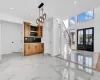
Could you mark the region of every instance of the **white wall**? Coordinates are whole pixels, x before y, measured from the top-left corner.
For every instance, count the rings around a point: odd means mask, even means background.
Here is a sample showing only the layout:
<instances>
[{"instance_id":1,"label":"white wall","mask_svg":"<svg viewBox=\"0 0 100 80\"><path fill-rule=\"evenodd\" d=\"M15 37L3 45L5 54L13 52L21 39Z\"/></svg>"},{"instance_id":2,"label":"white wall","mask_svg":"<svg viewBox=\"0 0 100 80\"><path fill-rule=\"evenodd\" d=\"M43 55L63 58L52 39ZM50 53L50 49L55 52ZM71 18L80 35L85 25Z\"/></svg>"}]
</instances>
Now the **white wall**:
<instances>
[{"instance_id":1,"label":"white wall","mask_svg":"<svg viewBox=\"0 0 100 80\"><path fill-rule=\"evenodd\" d=\"M1 24L1 40L2 44L1 49L2 54L8 54L14 52L23 52L23 43L21 43L24 42L23 39L24 41L23 37L24 39L23 32L23 25L21 24L15 23L4 21L2 21ZM23 41L22 42L20 41L22 40ZM15 43L12 43L13 42Z\"/></svg>"},{"instance_id":2,"label":"white wall","mask_svg":"<svg viewBox=\"0 0 100 80\"><path fill-rule=\"evenodd\" d=\"M21 18L17 16L13 15L0 12L0 20L12 22L17 23L23 24L24 19Z\"/></svg>"},{"instance_id":3,"label":"white wall","mask_svg":"<svg viewBox=\"0 0 100 80\"><path fill-rule=\"evenodd\" d=\"M54 56L61 54L60 51L60 34L59 36L60 32L60 28L57 21L57 18L54 17L53 20L53 50L54 48L53 53Z\"/></svg>"},{"instance_id":4,"label":"white wall","mask_svg":"<svg viewBox=\"0 0 100 80\"><path fill-rule=\"evenodd\" d=\"M60 53L60 41L59 34L60 30L58 24L56 20L56 18L52 17L54 18L49 18L49 19L45 21L45 23L43 27L43 35L42 42L44 43L45 47L44 52L52 55L53 56L59 55Z\"/></svg>"},{"instance_id":5,"label":"white wall","mask_svg":"<svg viewBox=\"0 0 100 80\"><path fill-rule=\"evenodd\" d=\"M52 47L49 46L54 46L52 44L50 44L50 29L53 28L53 18L46 19L46 20L43 26L43 38L42 38L42 41L44 43L44 53L48 53L52 55L51 53L53 52L50 52L52 48L53 49ZM52 51L53 51L53 50Z\"/></svg>"}]
</instances>

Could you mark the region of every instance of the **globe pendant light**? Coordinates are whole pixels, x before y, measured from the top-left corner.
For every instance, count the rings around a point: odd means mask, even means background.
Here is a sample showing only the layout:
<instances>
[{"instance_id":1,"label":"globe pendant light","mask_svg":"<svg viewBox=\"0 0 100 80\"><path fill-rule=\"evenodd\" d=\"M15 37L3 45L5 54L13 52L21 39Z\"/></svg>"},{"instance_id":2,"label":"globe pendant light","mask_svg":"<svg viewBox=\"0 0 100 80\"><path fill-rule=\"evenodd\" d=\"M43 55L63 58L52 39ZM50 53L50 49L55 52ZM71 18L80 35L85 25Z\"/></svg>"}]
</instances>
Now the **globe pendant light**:
<instances>
[{"instance_id":1,"label":"globe pendant light","mask_svg":"<svg viewBox=\"0 0 100 80\"><path fill-rule=\"evenodd\" d=\"M44 23L44 18L42 16L42 21L40 22Z\"/></svg>"},{"instance_id":2,"label":"globe pendant light","mask_svg":"<svg viewBox=\"0 0 100 80\"><path fill-rule=\"evenodd\" d=\"M42 19L42 16L40 16L39 20L41 23Z\"/></svg>"},{"instance_id":3,"label":"globe pendant light","mask_svg":"<svg viewBox=\"0 0 100 80\"><path fill-rule=\"evenodd\" d=\"M46 19L46 13L44 13L43 16L44 19Z\"/></svg>"},{"instance_id":4,"label":"globe pendant light","mask_svg":"<svg viewBox=\"0 0 100 80\"><path fill-rule=\"evenodd\" d=\"M38 6L39 10L39 19L36 19L36 22L37 24L44 23L44 21L46 18L46 13L43 14L43 9L44 11L43 7L44 3L42 3ZM40 11L42 11L42 16L40 16Z\"/></svg>"},{"instance_id":5,"label":"globe pendant light","mask_svg":"<svg viewBox=\"0 0 100 80\"><path fill-rule=\"evenodd\" d=\"M39 24L39 19L38 20L37 18L36 23Z\"/></svg>"}]
</instances>

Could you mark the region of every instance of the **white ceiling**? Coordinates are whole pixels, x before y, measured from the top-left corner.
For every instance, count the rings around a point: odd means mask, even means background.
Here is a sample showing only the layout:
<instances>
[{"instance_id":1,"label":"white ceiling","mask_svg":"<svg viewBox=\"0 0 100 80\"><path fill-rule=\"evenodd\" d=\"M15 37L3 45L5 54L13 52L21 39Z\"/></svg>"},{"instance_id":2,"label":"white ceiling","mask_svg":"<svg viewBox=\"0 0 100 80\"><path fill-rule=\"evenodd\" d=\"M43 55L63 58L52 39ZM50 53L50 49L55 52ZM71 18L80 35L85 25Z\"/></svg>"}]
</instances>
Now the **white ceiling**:
<instances>
[{"instance_id":1,"label":"white ceiling","mask_svg":"<svg viewBox=\"0 0 100 80\"><path fill-rule=\"evenodd\" d=\"M39 12L38 11L38 5L42 2L44 2L44 12L46 12L48 17L52 17L53 16L57 17L61 19L66 19L66 18L77 14L88 10L93 9L99 6L100 4L100 0L0 0L0 12L3 12L11 14L18 16L27 20L35 21L35 20L38 16ZM10 10L10 8L15 8L12 10ZM76 4L73 3L76 1ZM32 17L31 15L32 13Z\"/></svg>"}]
</instances>

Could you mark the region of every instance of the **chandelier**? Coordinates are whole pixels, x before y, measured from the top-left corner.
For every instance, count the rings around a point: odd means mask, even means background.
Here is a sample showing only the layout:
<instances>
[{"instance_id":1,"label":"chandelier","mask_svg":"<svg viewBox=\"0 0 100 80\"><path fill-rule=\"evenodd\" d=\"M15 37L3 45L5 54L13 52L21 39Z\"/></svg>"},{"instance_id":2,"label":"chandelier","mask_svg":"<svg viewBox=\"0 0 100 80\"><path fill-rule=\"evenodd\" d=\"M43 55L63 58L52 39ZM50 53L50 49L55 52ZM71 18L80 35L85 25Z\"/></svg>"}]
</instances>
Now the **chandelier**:
<instances>
[{"instance_id":1,"label":"chandelier","mask_svg":"<svg viewBox=\"0 0 100 80\"><path fill-rule=\"evenodd\" d=\"M46 13L43 13L44 8L43 10L44 3L42 3L38 6L39 10L39 17L40 18L36 19L36 22L37 24L44 23L44 21L46 18ZM42 13L42 14L41 15L41 13Z\"/></svg>"}]
</instances>

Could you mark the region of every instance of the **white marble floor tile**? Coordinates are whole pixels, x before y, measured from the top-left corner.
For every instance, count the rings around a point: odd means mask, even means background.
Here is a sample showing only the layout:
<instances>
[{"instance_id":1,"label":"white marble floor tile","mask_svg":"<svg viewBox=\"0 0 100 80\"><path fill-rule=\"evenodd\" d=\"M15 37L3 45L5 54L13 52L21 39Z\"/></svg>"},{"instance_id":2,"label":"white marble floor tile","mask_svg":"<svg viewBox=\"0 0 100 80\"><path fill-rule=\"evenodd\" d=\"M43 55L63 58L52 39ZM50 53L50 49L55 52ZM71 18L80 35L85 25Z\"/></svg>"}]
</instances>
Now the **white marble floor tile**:
<instances>
[{"instance_id":1,"label":"white marble floor tile","mask_svg":"<svg viewBox=\"0 0 100 80\"><path fill-rule=\"evenodd\" d=\"M49 65L43 64L37 64L39 65L35 65L31 72L31 76L33 77L37 77L41 79L53 79L51 78L55 79L59 79L59 74L58 76L57 72L55 72L53 68Z\"/></svg>"},{"instance_id":2,"label":"white marble floor tile","mask_svg":"<svg viewBox=\"0 0 100 80\"><path fill-rule=\"evenodd\" d=\"M99 74L100 74L99 72L94 72L94 75L91 75L77 69L75 64L71 63L70 65L71 65L69 69L68 68L68 65L66 65L68 62L64 60L54 57L52 57L49 55L44 55L43 57L43 54L34 55L30 56L23 56L23 54L19 53L15 53L13 54L14 53L7 55L3 55L3 58L0 63L0 80L99 80L100 78ZM69 70L67 72L67 69ZM69 74L68 72L69 71ZM68 79L69 78L71 79Z\"/></svg>"},{"instance_id":3,"label":"white marble floor tile","mask_svg":"<svg viewBox=\"0 0 100 80\"><path fill-rule=\"evenodd\" d=\"M10 80L14 75L2 74L0 74L0 80Z\"/></svg>"},{"instance_id":4,"label":"white marble floor tile","mask_svg":"<svg viewBox=\"0 0 100 80\"><path fill-rule=\"evenodd\" d=\"M27 80L28 78L28 77L20 75L15 75L17 76L14 76L8 80Z\"/></svg>"}]
</instances>

